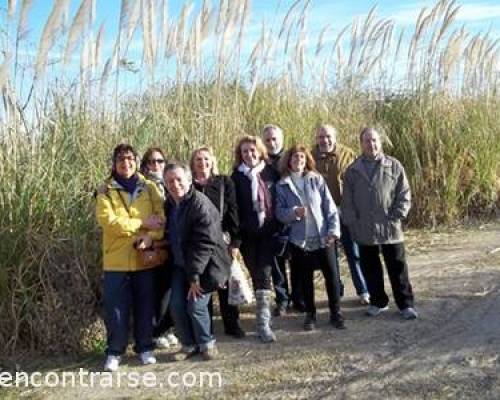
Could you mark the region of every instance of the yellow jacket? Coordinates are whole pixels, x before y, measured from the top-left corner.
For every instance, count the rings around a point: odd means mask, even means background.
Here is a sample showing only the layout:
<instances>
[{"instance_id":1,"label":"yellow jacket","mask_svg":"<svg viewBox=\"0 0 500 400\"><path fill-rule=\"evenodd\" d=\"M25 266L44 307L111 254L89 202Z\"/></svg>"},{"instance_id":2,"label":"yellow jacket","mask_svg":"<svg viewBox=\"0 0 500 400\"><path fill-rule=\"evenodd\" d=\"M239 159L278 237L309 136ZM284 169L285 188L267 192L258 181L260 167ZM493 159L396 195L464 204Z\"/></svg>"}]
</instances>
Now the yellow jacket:
<instances>
[{"instance_id":1,"label":"yellow jacket","mask_svg":"<svg viewBox=\"0 0 500 400\"><path fill-rule=\"evenodd\" d=\"M155 183L146 179L140 174L136 190L133 196L129 195L126 191L111 178L102 185L97 196L96 212L97 220L103 231L103 270L108 271L136 271L142 269L138 264L138 254L134 247L134 242L139 234L147 232L141 228L143 220L153 214L164 217L164 211L163 202ZM153 240L162 240L164 233L164 229L148 231Z\"/></svg>"}]
</instances>

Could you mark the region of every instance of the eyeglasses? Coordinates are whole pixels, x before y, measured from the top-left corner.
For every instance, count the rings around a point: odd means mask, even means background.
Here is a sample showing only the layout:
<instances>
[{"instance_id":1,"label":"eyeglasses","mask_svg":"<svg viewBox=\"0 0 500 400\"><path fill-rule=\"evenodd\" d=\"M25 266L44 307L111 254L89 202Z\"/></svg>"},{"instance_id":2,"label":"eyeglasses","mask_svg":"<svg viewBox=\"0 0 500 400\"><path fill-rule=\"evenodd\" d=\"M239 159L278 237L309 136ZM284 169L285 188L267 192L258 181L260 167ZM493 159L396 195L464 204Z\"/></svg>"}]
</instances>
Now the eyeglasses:
<instances>
[{"instance_id":1,"label":"eyeglasses","mask_svg":"<svg viewBox=\"0 0 500 400\"><path fill-rule=\"evenodd\" d=\"M128 161L132 162L135 161L135 157L133 156L118 156L117 159L118 162L123 162Z\"/></svg>"},{"instance_id":2,"label":"eyeglasses","mask_svg":"<svg viewBox=\"0 0 500 400\"><path fill-rule=\"evenodd\" d=\"M158 164L164 164L165 162L165 160L163 159L149 159L148 162L149 164L153 164L157 163Z\"/></svg>"}]
</instances>

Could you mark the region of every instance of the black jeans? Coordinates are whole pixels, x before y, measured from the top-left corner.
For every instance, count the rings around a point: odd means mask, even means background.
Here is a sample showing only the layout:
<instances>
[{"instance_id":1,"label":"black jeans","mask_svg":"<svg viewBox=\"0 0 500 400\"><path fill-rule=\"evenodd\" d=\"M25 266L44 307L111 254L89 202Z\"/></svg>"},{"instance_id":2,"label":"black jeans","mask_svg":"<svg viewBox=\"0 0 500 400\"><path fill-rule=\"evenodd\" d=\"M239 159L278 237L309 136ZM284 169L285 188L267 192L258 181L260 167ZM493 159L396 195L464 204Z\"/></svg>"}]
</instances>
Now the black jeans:
<instances>
[{"instance_id":1,"label":"black jeans","mask_svg":"<svg viewBox=\"0 0 500 400\"><path fill-rule=\"evenodd\" d=\"M302 290L305 306L305 311L315 316L316 310L314 296L314 273L315 269L320 269L323 275L327 294L330 313L332 317L336 317L340 311L340 289L337 262L336 249L335 245L313 251L306 251L290 243L291 257L291 263L301 277Z\"/></svg>"},{"instance_id":2,"label":"black jeans","mask_svg":"<svg viewBox=\"0 0 500 400\"><path fill-rule=\"evenodd\" d=\"M373 245L359 245L362 272L365 278L370 297L371 304L380 308L387 306L389 299L384 289L384 283L383 270L380 258L380 250L382 252L389 277L395 301L400 310L413 306L414 302L414 298L411 285L409 280L408 267L406 260L404 243L397 243L395 244Z\"/></svg>"},{"instance_id":3,"label":"black jeans","mask_svg":"<svg viewBox=\"0 0 500 400\"><path fill-rule=\"evenodd\" d=\"M276 257L276 261L273 266L272 271L272 279L275 291L276 297L275 295L276 305L282 305L287 306L290 300L288 280L286 270L286 259L283 257Z\"/></svg>"},{"instance_id":4,"label":"black jeans","mask_svg":"<svg viewBox=\"0 0 500 400\"><path fill-rule=\"evenodd\" d=\"M157 338L161 336L174 326L171 315L169 305L170 301L172 276L172 269L173 265L167 265L161 266L153 269L155 307L154 314L153 337Z\"/></svg>"},{"instance_id":5,"label":"black jeans","mask_svg":"<svg viewBox=\"0 0 500 400\"><path fill-rule=\"evenodd\" d=\"M228 303L228 287L217 290L219 302L220 313L223 321L225 332L229 332L234 331L239 328L239 307ZM209 303L208 307L211 319L213 318L213 296ZM214 324L212 322L211 327L211 334L215 333L213 328Z\"/></svg>"},{"instance_id":6,"label":"black jeans","mask_svg":"<svg viewBox=\"0 0 500 400\"><path fill-rule=\"evenodd\" d=\"M240 249L244 262L250 273L254 290L272 290L272 270L276 262L276 258L274 253L275 249L274 239L269 235L254 235L243 237Z\"/></svg>"}]
</instances>

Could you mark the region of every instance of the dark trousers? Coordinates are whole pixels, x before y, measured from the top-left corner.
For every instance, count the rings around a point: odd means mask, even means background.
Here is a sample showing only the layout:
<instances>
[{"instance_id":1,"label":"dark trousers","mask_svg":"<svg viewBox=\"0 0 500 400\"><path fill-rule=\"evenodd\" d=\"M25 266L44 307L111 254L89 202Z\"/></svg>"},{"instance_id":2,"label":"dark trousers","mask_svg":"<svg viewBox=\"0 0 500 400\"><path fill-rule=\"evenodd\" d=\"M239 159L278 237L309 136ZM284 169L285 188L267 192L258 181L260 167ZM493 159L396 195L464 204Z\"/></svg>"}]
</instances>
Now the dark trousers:
<instances>
[{"instance_id":1,"label":"dark trousers","mask_svg":"<svg viewBox=\"0 0 500 400\"><path fill-rule=\"evenodd\" d=\"M171 316L169 304L170 303L172 276L172 265L164 265L153 269L154 288L155 306L153 337L157 338L161 336L174 326Z\"/></svg>"},{"instance_id":2,"label":"dark trousers","mask_svg":"<svg viewBox=\"0 0 500 400\"><path fill-rule=\"evenodd\" d=\"M289 290L288 279L286 271L286 259L283 257L276 257L276 261L273 265L272 271L272 279L276 295L275 300L277 305L283 305L286 307L288 304L290 299Z\"/></svg>"},{"instance_id":3,"label":"dark trousers","mask_svg":"<svg viewBox=\"0 0 500 400\"><path fill-rule=\"evenodd\" d=\"M365 278L370 296L370 304L381 308L387 306L389 299L384 289L384 281L383 270L380 258L380 250L382 252L389 277L395 301L400 310L413 306L414 298L408 274L408 268L406 260L404 243L399 243L395 244L389 244L368 246L366 245L359 245L362 271Z\"/></svg>"},{"instance_id":4,"label":"dark trousers","mask_svg":"<svg viewBox=\"0 0 500 400\"><path fill-rule=\"evenodd\" d=\"M291 255L291 262L294 268L300 273L305 306L305 311L315 316L316 310L314 296L314 273L315 269L320 269L324 277L325 286L327 293L329 309L332 317L338 316L340 309L340 289L337 264L336 246L334 245L313 251L306 251L292 244L290 245Z\"/></svg>"},{"instance_id":5,"label":"dark trousers","mask_svg":"<svg viewBox=\"0 0 500 400\"><path fill-rule=\"evenodd\" d=\"M259 235L261 236L252 235L243 238L240 249L244 262L250 273L254 290L272 290L272 269L276 262L276 258L274 254L275 249L274 240L270 235Z\"/></svg>"},{"instance_id":6,"label":"dark trousers","mask_svg":"<svg viewBox=\"0 0 500 400\"><path fill-rule=\"evenodd\" d=\"M154 346L152 341L154 300L153 289L153 270L126 272L104 271L104 292L105 322L107 334L107 347L106 354L111 355L120 355L124 353L127 347L130 316L132 310L133 320L133 332L135 341L134 352L139 353L152 350Z\"/></svg>"},{"instance_id":7,"label":"dark trousers","mask_svg":"<svg viewBox=\"0 0 500 400\"><path fill-rule=\"evenodd\" d=\"M223 321L225 333L230 332L236 330L239 326L239 310L238 306L228 304L228 287L217 290L218 295L219 299L219 303L220 313ZM208 307L211 319L213 318L213 303L212 298L208 305ZM211 330L212 334L214 333L213 326L213 322L211 325Z\"/></svg>"},{"instance_id":8,"label":"dark trousers","mask_svg":"<svg viewBox=\"0 0 500 400\"><path fill-rule=\"evenodd\" d=\"M290 262L290 272L291 294L291 299L294 306L300 308L305 308L304 293L303 295L302 281L301 266L294 263Z\"/></svg>"}]
</instances>

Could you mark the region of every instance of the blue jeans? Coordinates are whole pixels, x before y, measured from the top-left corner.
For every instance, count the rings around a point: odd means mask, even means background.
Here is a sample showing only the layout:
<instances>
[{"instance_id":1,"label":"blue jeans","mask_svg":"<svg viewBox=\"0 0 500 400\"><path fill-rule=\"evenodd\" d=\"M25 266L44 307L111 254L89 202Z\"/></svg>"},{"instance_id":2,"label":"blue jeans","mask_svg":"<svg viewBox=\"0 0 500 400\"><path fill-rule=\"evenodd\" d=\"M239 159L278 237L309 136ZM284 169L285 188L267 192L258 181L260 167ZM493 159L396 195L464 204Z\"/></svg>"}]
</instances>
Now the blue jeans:
<instances>
[{"instance_id":1,"label":"blue jeans","mask_svg":"<svg viewBox=\"0 0 500 400\"><path fill-rule=\"evenodd\" d=\"M346 256L352 279L357 295L361 295L369 292L362 272L360 262L359 249L357 243L352 240L351 236L347 227L343 224L341 224L341 236L340 240ZM341 265L340 264L338 259L337 265Z\"/></svg>"},{"instance_id":2,"label":"blue jeans","mask_svg":"<svg viewBox=\"0 0 500 400\"><path fill-rule=\"evenodd\" d=\"M183 266L173 265L170 308L175 328L183 348L196 347L201 351L205 351L214 345L215 340L211 333L211 320L208 308L208 304L211 298L211 293L206 293L196 299L187 299L188 289L188 284Z\"/></svg>"},{"instance_id":3,"label":"blue jeans","mask_svg":"<svg viewBox=\"0 0 500 400\"><path fill-rule=\"evenodd\" d=\"M110 271L104 271L104 292L105 322L107 334L107 344L106 355L120 355L124 353L128 344L128 335L131 310L133 315L133 328L135 341L134 352L139 353L150 351L154 348L152 340L153 326L154 295L153 286L153 270L128 272Z\"/></svg>"}]
</instances>

